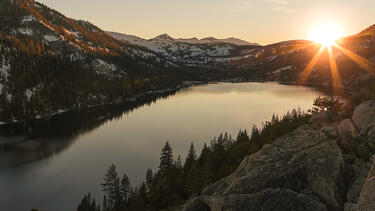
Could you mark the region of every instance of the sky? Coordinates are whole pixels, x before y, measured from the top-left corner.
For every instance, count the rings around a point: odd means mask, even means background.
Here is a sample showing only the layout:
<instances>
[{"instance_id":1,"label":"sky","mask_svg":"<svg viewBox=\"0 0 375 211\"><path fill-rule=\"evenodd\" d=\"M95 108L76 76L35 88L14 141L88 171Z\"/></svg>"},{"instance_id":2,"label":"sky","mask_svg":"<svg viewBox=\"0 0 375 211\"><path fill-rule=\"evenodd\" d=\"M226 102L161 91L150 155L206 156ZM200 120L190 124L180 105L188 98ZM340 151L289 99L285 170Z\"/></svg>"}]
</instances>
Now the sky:
<instances>
[{"instance_id":1,"label":"sky","mask_svg":"<svg viewBox=\"0 0 375 211\"><path fill-rule=\"evenodd\" d=\"M72 18L86 20L105 30L134 35L148 39L166 33L175 38L189 38L193 37L202 38L212 36L218 38L234 37L261 44L269 44L281 41L297 39L308 39L314 28L324 22L332 23L341 27L345 35L355 34L375 23L375 0L77 0L40 0L38 1Z\"/></svg>"}]
</instances>

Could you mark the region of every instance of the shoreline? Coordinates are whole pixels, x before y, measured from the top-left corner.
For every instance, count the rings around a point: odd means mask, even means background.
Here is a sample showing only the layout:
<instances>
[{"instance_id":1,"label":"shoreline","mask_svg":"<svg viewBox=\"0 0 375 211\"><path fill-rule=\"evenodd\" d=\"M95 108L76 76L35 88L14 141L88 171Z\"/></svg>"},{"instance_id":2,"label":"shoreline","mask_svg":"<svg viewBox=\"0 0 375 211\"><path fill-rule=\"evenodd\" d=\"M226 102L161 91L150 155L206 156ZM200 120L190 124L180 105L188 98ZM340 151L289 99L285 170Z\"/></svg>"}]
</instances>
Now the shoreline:
<instances>
[{"instance_id":1,"label":"shoreline","mask_svg":"<svg viewBox=\"0 0 375 211\"><path fill-rule=\"evenodd\" d=\"M76 110L81 110L105 106L122 103L129 102L133 102L137 101L140 97L143 97L147 95L158 94L162 94L166 93L180 90L182 88L198 85L210 83L211 82L205 81L184 81L179 85L173 88L158 90L149 91L135 95L134 97L117 100L107 103L101 103L99 104L82 106L77 109L71 108L73 109L59 109L59 110L48 115L37 115L33 118L31 118L20 120L16 120L5 122L0 121L0 126L17 123L35 120L38 120L51 118L55 116Z\"/></svg>"},{"instance_id":2,"label":"shoreline","mask_svg":"<svg viewBox=\"0 0 375 211\"><path fill-rule=\"evenodd\" d=\"M275 81L269 80L255 79L233 78L228 78L226 79L211 81L184 81L179 85L173 88L149 91L135 95L134 97L116 100L108 103L101 103L99 104L82 106L78 108L66 109L61 109L48 115L37 115L33 118L26 119L20 120L16 120L5 122L0 121L0 127L4 125L12 124L29 121L36 120L46 119L51 118L57 115L63 114L67 112L76 111L92 108L96 108L99 107L128 102L134 102L147 95L158 94L163 94L180 90L180 89L192 86L205 84L224 83L241 83L254 82L265 83L270 82L287 85L299 86L308 87L312 87L317 89L321 88L326 89L330 87L319 84L313 83L303 84L303 85L293 82Z\"/></svg>"}]
</instances>

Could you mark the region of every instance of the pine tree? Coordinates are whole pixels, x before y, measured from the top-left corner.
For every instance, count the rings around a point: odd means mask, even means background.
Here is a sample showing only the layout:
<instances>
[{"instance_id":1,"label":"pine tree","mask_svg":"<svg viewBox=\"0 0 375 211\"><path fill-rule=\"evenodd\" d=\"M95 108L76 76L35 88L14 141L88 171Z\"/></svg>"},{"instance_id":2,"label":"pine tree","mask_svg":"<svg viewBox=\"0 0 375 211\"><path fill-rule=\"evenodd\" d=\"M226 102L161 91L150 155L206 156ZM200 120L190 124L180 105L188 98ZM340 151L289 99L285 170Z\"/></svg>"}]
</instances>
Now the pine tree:
<instances>
[{"instance_id":1,"label":"pine tree","mask_svg":"<svg viewBox=\"0 0 375 211\"><path fill-rule=\"evenodd\" d=\"M104 183L101 184L103 189L102 190L106 193L107 197L107 199L106 206L108 210L111 210L116 207L117 203L118 194L119 190L118 179L118 175L116 171L116 168L114 164L112 164L107 171L104 177Z\"/></svg>"},{"instance_id":2,"label":"pine tree","mask_svg":"<svg viewBox=\"0 0 375 211\"><path fill-rule=\"evenodd\" d=\"M118 176L115 181L115 198L114 207L114 211L120 211L121 209L122 204L122 200L120 188L120 180Z\"/></svg>"},{"instance_id":3,"label":"pine tree","mask_svg":"<svg viewBox=\"0 0 375 211\"><path fill-rule=\"evenodd\" d=\"M77 210L78 211L100 211L100 207L96 205L95 199L91 199L91 194L89 193L86 195L85 195L78 207Z\"/></svg>"},{"instance_id":4,"label":"pine tree","mask_svg":"<svg viewBox=\"0 0 375 211\"><path fill-rule=\"evenodd\" d=\"M179 155L175 163L175 165L177 169L181 169L182 167L182 163L181 156Z\"/></svg>"},{"instance_id":5,"label":"pine tree","mask_svg":"<svg viewBox=\"0 0 375 211\"><path fill-rule=\"evenodd\" d=\"M103 201L103 211L108 211L109 210L107 206L107 199L106 194L104 194Z\"/></svg>"},{"instance_id":6,"label":"pine tree","mask_svg":"<svg viewBox=\"0 0 375 211\"><path fill-rule=\"evenodd\" d=\"M160 160L160 164L159 168L161 171L165 171L169 169L173 166L173 160L172 149L168 141L167 141L165 145L162 150Z\"/></svg>"},{"instance_id":7,"label":"pine tree","mask_svg":"<svg viewBox=\"0 0 375 211\"><path fill-rule=\"evenodd\" d=\"M148 191L150 192L152 187L154 175L152 171L152 169L147 169L146 178L146 183Z\"/></svg>"},{"instance_id":8,"label":"pine tree","mask_svg":"<svg viewBox=\"0 0 375 211\"><path fill-rule=\"evenodd\" d=\"M237 136L237 142L240 143L246 142L249 141L249 137L247 133L247 130L240 130Z\"/></svg>"},{"instance_id":9,"label":"pine tree","mask_svg":"<svg viewBox=\"0 0 375 211\"><path fill-rule=\"evenodd\" d=\"M258 145L260 144L260 132L256 125L254 124L252 129L251 138L252 143L254 143Z\"/></svg>"},{"instance_id":10,"label":"pine tree","mask_svg":"<svg viewBox=\"0 0 375 211\"><path fill-rule=\"evenodd\" d=\"M122 180L121 179L120 191L122 202L122 207L126 208L128 205L129 198L130 196L130 192L131 186L130 181L126 174L124 174Z\"/></svg>"},{"instance_id":11,"label":"pine tree","mask_svg":"<svg viewBox=\"0 0 375 211\"><path fill-rule=\"evenodd\" d=\"M190 147L187 157L185 161L184 167L185 173L189 170L191 169L191 168L195 163L197 159L197 157L193 142L192 142L190 146Z\"/></svg>"}]
</instances>

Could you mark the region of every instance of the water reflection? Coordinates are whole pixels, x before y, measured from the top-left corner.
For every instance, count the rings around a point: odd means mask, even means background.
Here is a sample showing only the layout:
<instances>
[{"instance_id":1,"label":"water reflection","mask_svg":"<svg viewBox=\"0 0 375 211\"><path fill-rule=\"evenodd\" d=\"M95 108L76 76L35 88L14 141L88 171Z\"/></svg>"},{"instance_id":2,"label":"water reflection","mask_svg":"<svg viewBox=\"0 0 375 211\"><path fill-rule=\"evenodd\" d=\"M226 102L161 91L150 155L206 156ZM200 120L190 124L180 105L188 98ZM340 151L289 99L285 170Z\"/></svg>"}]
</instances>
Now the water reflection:
<instances>
[{"instance_id":1,"label":"water reflection","mask_svg":"<svg viewBox=\"0 0 375 211\"><path fill-rule=\"evenodd\" d=\"M118 166L119 173L126 173L133 184L137 184L144 179L147 168L158 168L160 151L166 140L170 140L175 158L180 154L184 158L192 140L198 152L205 142L226 131L235 137L239 129L250 129L254 123L258 125L265 121L270 120L272 113L283 114L293 108L300 107L304 110L311 108L313 99L322 93L311 88L283 85L272 83L218 83L188 87L172 93L145 96L137 102L130 102L66 113L47 120L38 120L10 125L4 125L0 127L0 186L4 191L0 191L0 205L8 210L29 210L33 207L41 209L58 211L75 210L77 205L84 194L90 191L95 198L99 200L103 197L100 186L105 170L112 162Z\"/></svg>"},{"instance_id":2,"label":"water reflection","mask_svg":"<svg viewBox=\"0 0 375 211\"><path fill-rule=\"evenodd\" d=\"M148 94L137 99L137 101L132 101L87 109L76 111L72 111L57 115L47 119L31 120L30 121L4 125L0 126L0 168L5 167L10 167L20 165L47 158L62 151L68 147L80 136L90 132L104 124L110 121L121 119L123 115L130 113L144 106L148 106L160 99L166 99L171 95L175 94L175 90L170 92L155 94Z\"/></svg>"}]
</instances>

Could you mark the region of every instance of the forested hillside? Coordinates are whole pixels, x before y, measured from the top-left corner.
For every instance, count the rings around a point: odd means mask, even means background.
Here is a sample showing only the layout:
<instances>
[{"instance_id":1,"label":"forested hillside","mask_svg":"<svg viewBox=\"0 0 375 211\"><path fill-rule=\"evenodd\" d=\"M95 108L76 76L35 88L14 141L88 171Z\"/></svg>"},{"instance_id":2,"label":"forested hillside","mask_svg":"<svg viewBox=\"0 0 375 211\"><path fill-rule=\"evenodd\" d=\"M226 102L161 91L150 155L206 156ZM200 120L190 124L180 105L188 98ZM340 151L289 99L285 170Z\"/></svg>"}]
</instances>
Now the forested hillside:
<instances>
[{"instance_id":1,"label":"forested hillside","mask_svg":"<svg viewBox=\"0 0 375 211\"><path fill-rule=\"evenodd\" d=\"M56 11L31 0L5 0L0 2L0 11L2 15L0 19L0 50L1 54L0 65L0 121L8 121L31 118L55 113L64 110L111 102L131 97L143 92L170 88L180 83L179 79L170 72L175 66L159 57L149 50L127 44L111 37L98 28L88 22L69 19Z\"/></svg>"}]
</instances>

